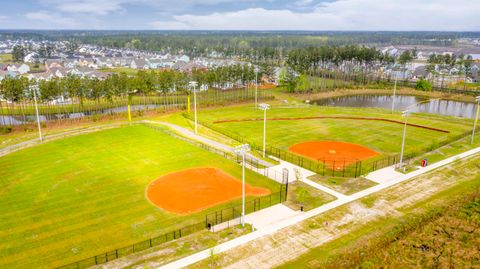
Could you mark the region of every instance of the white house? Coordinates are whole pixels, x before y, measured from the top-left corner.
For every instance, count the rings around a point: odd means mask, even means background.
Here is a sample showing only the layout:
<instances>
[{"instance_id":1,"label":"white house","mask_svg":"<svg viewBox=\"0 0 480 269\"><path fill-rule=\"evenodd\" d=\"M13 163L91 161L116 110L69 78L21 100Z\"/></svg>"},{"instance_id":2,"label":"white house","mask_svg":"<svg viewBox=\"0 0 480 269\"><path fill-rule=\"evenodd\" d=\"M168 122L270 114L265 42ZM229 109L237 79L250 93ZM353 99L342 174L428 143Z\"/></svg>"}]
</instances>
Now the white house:
<instances>
[{"instance_id":1,"label":"white house","mask_svg":"<svg viewBox=\"0 0 480 269\"><path fill-rule=\"evenodd\" d=\"M20 74L25 74L29 72L30 72L30 67L28 65L24 64L18 64L16 65L9 65L7 68L7 70L12 72L16 72Z\"/></svg>"},{"instance_id":2,"label":"white house","mask_svg":"<svg viewBox=\"0 0 480 269\"><path fill-rule=\"evenodd\" d=\"M35 52L32 52L25 56L23 60L25 61L23 62L33 63L37 62L39 59L39 54Z\"/></svg>"}]
</instances>

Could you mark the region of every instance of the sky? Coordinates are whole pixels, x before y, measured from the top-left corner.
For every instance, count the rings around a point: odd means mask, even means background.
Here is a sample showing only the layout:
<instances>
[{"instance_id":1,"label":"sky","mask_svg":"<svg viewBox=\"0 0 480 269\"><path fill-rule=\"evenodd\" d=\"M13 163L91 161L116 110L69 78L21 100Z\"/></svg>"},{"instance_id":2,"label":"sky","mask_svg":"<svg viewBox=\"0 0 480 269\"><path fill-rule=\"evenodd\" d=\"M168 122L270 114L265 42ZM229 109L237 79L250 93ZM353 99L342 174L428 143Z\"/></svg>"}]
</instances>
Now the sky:
<instances>
[{"instance_id":1,"label":"sky","mask_svg":"<svg viewBox=\"0 0 480 269\"><path fill-rule=\"evenodd\" d=\"M305 30L320 31L324 30L373 31L480 31L480 0L295 0L291 1L281 0L109 0L0 0L0 29L71 29L126 30Z\"/></svg>"}]
</instances>

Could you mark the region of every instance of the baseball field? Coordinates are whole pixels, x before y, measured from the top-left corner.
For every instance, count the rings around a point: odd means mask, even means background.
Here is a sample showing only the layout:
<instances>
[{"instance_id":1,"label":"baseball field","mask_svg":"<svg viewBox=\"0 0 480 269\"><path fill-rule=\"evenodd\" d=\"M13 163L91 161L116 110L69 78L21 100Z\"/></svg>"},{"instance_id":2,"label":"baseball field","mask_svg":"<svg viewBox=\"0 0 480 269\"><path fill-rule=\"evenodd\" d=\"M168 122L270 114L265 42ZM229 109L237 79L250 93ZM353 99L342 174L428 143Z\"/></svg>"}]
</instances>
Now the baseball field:
<instances>
[{"instance_id":1,"label":"baseball field","mask_svg":"<svg viewBox=\"0 0 480 269\"><path fill-rule=\"evenodd\" d=\"M192 224L204 221L206 213L239 203L241 195L241 167L235 163L215 154L142 125L134 125L61 139L16 152L0 158L0 219L0 268L53 268L131 244ZM278 192L280 187L276 182L246 170L247 199ZM188 201L165 199L174 196L167 189L174 186L178 196L189 197ZM205 181L199 180L206 173L210 175ZM189 195L193 188L196 196Z\"/></svg>"},{"instance_id":2,"label":"baseball field","mask_svg":"<svg viewBox=\"0 0 480 269\"><path fill-rule=\"evenodd\" d=\"M56 140L10 154L0 158L0 237L0 268L50 268L60 266L132 244L205 220L205 214L240 203L241 166L213 153L143 125L134 125ZM400 113L382 109L329 107L284 104L280 102L271 102L272 106L267 112L267 144L314 160L350 158L370 160L399 154L404 124ZM472 129L472 120L426 114L411 114L408 123L405 150L406 154L425 150L445 141L451 141ZM249 104L245 105L200 110L198 114L200 121L219 129L237 134L258 145L263 144L263 112ZM279 192L280 184L246 169L246 185L247 200ZM158 118L192 129L192 121L178 113ZM226 138L208 128L200 127L201 134L220 139ZM239 143L227 138L222 142L233 145Z\"/></svg>"},{"instance_id":3,"label":"baseball field","mask_svg":"<svg viewBox=\"0 0 480 269\"><path fill-rule=\"evenodd\" d=\"M379 158L399 153L403 134L404 120L399 112L392 113L386 109L307 106L306 105L292 106L276 103L267 112L267 145L269 145L296 153L312 159L335 158L336 154L342 152L343 142L351 143L364 148L366 158ZM405 154L422 151L445 141L449 141L471 130L472 120L466 119L428 114L413 114L409 116L406 137ZM253 143L262 145L263 133L263 111L256 109L252 105L236 106L237 107L202 111L199 115L199 120L220 129L234 133L246 138ZM304 151L308 148L318 154L322 151L326 151L323 156L304 154L294 150L302 147L302 143L311 143L303 146ZM337 158L343 158L347 155L342 153ZM324 148L330 142L332 148ZM359 150L351 148L352 153Z\"/></svg>"}]
</instances>

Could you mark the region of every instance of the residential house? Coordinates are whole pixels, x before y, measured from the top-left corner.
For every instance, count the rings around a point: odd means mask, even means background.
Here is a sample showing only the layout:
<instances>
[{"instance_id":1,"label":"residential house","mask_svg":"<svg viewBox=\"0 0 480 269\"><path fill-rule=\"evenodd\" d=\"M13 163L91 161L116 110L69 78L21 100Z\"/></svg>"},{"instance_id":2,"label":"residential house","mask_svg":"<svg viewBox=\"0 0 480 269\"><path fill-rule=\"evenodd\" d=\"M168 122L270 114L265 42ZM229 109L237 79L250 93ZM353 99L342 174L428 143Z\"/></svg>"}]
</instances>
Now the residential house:
<instances>
[{"instance_id":1,"label":"residential house","mask_svg":"<svg viewBox=\"0 0 480 269\"><path fill-rule=\"evenodd\" d=\"M20 74L25 74L29 72L30 72L30 67L26 64L16 64L12 65L9 65L7 68L7 70L12 72L16 72Z\"/></svg>"},{"instance_id":2,"label":"residential house","mask_svg":"<svg viewBox=\"0 0 480 269\"><path fill-rule=\"evenodd\" d=\"M133 69L150 69L150 67L146 60L144 59L135 59L131 61L130 66Z\"/></svg>"},{"instance_id":3,"label":"residential house","mask_svg":"<svg viewBox=\"0 0 480 269\"><path fill-rule=\"evenodd\" d=\"M45 60L45 66L46 70L50 70L52 68L59 68L63 67L62 61L57 59L49 59Z\"/></svg>"}]
</instances>

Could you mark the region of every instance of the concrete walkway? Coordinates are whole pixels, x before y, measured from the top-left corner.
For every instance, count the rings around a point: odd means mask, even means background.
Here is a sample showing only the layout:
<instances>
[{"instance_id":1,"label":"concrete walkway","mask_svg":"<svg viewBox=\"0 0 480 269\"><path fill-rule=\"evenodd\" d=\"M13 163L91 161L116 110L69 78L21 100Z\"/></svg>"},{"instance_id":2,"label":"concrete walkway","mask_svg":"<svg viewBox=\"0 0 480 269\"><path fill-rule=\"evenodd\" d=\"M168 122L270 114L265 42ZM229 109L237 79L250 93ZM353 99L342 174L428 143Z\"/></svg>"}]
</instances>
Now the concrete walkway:
<instances>
[{"instance_id":1,"label":"concrete walkway","mask_svg":"<svg viewBox=\"0 0 480 269\"><path fill-rule=\"evenodd\" d=\"M428 172L461 159L470 158L480 152L480 147L468 151L446 159L426 167L421 168L408 174L402 174L395 171L393 166L381 169L381 172L377 171L368 175L367 178L380 184L348 196L340 196L337 200L300 214L295 214L290 217L283 219L267 225L260 225L256 231L221 244L209 249L204 250L173 262L158 268L165 269L175 269L185 267L210 257L212 252L216 254L227 251L264 236L272 234L280 230L338 207L380 191Z\"/></svg>"}]
</instances>

